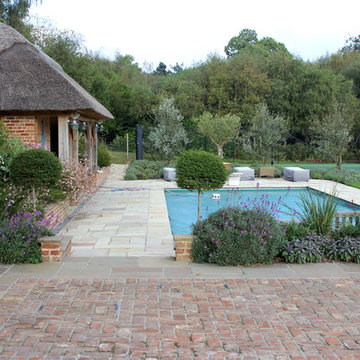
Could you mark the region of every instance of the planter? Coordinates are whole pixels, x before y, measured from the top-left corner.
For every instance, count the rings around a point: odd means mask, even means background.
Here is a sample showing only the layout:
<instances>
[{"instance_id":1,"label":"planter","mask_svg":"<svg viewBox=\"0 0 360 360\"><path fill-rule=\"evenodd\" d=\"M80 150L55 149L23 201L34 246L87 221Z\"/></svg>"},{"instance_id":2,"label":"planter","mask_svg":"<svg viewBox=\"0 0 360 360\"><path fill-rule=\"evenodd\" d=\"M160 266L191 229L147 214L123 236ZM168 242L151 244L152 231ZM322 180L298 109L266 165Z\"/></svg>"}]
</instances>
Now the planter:
<instances>
[{"instance_id":1,"label":"planter","mask_svg":"<svg viewBox=\"0 0 360 360\"><path fill-rule=\"evenodd\" d=\"M229 162L223 162L224 165L227 170L229 170L231 165L231 163Z\"/></svg>"}]
</instances>

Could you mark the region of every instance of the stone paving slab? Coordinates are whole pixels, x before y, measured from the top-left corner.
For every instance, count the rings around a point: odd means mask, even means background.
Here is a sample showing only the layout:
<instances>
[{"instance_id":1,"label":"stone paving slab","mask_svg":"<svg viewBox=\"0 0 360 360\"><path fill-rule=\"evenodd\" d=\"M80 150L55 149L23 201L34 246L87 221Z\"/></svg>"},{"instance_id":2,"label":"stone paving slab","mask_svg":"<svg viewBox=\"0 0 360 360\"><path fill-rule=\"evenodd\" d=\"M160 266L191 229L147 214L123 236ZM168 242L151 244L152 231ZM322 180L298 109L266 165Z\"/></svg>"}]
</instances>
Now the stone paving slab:
<instances>
[{"instance_id":1,"label":"stone paving slab","mask_svg":"<svg viewBox=\"0 0 360 360\"><path fill-rule=\"evenodd\" d=\"M0 301L0 359L200 359L212 360L223 359L360 359L360 289L358 280L347 279L300 279L268 280L234 279L230 280L178 279L139 279L129 278L113 280L51 280L25 279L14 282Z\"/></svg>"}]
</instances>

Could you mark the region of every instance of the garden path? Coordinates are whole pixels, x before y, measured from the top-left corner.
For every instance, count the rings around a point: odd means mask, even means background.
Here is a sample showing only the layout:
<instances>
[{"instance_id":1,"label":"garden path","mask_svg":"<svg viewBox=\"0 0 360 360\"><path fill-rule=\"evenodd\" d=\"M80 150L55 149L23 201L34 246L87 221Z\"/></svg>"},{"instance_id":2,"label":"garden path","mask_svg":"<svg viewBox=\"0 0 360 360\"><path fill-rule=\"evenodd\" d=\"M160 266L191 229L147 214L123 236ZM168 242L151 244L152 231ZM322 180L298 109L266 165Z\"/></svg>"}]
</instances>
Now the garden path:
<instances>
[{"instance_id":1,"label":"garden path","mask_svg":"<svg viewBox=\"0 0 360 360\"><path fill-rule=\"evenodd\" d=\"M72 251L71 256L82 257L115 256L174 256L173 241L168 218L163 190L165 182L160 180L136 181L123 181L126 170L126 165L112 165L109 175L105 182L94 195L66 225L61 229L60 234L72 236Z\"/></svg>"}]
</instances>

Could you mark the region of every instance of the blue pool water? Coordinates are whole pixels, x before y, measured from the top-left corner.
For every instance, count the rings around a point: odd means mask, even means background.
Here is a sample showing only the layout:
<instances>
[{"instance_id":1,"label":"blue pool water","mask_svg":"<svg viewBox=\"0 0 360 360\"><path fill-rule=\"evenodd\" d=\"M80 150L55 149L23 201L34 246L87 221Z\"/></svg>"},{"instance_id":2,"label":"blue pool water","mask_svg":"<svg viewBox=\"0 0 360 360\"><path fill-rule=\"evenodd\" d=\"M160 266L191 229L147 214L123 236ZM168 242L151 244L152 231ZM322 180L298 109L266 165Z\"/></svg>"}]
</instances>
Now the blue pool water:
<instances>
[{"instance_id":1,"label":"blue pool water","mask_svg":"<svg viewBox=\"0 0 360 360\"><path fill-rule=\"evenodd\" d=\"M291 188L290 190L286 189L246 189L206 191L202 195L201 214L203 219L213 212L223 207L231 205L237 205L241 206L249 200L256 198L267 197L267 201L277 203L281 196L281 202L278 208L280 210L279 215L279 220L290 220L293 214L293 212L283 205L284 203L293 210L300 211L296 203L299 202L299 194L308 192L308 188ZM191 233L191 225L197 221L197 192L192 192L185 190L165 190L166 201L171 228L173 234L187 234ZM338 211L360 211L360 206L355 205L341 199L337 199L338 205ZM311 190L314 199L319 196L323 197L323 193L315 190ZM211 198L214 193L220 194L220 200Z\"/></svg>"}]
</instances>

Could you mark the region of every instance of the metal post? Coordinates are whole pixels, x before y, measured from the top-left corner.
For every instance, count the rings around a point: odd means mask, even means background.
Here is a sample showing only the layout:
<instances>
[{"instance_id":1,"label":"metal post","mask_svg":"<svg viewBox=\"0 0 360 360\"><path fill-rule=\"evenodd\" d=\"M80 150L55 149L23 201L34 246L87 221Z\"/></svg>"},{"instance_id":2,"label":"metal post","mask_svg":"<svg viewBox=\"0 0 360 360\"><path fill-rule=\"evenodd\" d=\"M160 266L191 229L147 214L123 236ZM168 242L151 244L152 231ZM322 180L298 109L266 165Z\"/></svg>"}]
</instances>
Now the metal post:
<instances>
[{"instance_id":1,"label":"metal post","mask_svg":"<svg viewBox=\"0 0 360 360\"><path fill-rule=\"evenodd\" d=\"M126 134L126 150L127 156L126 154L127 163L129 160L129 136L127 132Z\"/></svg>"},{"instance_id":2,"label":"metal post","mask_svg":"<svg viewBox=\"0 0 360 360\"><path fill-rule=\"evenodd\" d=\"M136 128L136 160L142 160L143 158L143 151L142 136L143 130L141 126L137 125Z\"/></svg>"}]
</instances>

